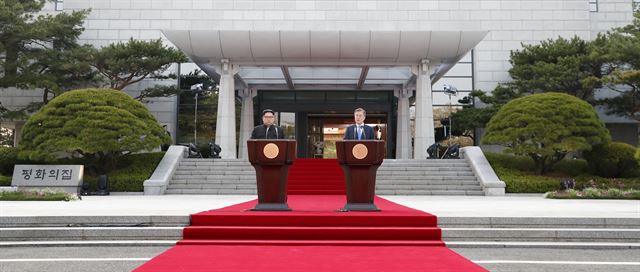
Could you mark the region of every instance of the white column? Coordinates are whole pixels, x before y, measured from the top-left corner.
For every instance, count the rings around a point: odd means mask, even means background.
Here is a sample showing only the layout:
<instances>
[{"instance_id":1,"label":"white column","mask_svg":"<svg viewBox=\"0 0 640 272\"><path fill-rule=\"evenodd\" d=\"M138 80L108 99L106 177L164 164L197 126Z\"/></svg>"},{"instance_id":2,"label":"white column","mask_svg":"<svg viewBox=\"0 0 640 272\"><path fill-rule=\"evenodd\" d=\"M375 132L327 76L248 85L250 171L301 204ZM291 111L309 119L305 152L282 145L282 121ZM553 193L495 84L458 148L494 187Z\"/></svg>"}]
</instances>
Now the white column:
<instances>
[{"instance_id":1,"label":"white column","mask_svg":"<svg viewBox=\"0 0 640 272\"><path fill-rule=\"evenodd\" d=\"M426 148L433 144L435 141L434 132L433 115L432 92L429 68L429 61L425 59L415 68L417 77L416 87L415 127L414 150L414 159L426 159L427 155Z\"/></svg>"},{"instance_id":2,"label":"white column","mask_svg":"<svg viewBox=\"0 0 640 272\"><path fill-rule=\"evenodd\" d=\"M237 158L236 147L235 105L234 73L237 73L238 68L230 63L228 59L222 59L220 66L220 79L217 115L216 131L215 142L222 148L221 157L227 159L233 159Z\"/></svg>"},{"instance_id":3,"label":"white column","mask_svg":"<svg viewBox=\"0 0 640 272\"><path fill-rule=\"evenodd\" d=\"M410 112L410 108L409 99L413 93L411 91L405 88L394 90L394 94L398 99L397 125L396 148L396 159L411 159L411 131L409 126Z\"/></svg>"},{"instance_id":4,"label":"white column","mask_svg":"<svg viewBox=\"0 0 640 272\"><path fill-rule=\"evenodd\" d=\"M251 136L252 131L255 125L254 124L253 98L256 94L256 91L254 89L246 88L247 89L240 90L239 94L242 99L241 119L240 130L239 157L241 158L248 159L247 147L246 142Z\"/></svg>"},{"instance_id":5,"label":"white column","mask_svg":"<svg viewBox=\"0 0 640 272\"><path fill-rule=\"evenodd\" d=\"M19 144L21 138L22 132L22 130L26 121L16 121L14 124L14 147L17 147Z\"/></svg>"}]
</instances>

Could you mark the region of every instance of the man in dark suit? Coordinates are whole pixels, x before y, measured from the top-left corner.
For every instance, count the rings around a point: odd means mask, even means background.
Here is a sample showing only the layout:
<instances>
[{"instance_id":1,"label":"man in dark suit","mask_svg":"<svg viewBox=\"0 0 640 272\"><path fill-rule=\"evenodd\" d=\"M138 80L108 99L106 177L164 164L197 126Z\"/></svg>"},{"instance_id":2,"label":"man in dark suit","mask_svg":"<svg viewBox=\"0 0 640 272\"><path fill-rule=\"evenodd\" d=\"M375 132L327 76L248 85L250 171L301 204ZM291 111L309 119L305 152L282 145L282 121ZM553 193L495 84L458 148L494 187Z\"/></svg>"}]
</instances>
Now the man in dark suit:
<instances>
[{"instance_id":1,"label":"man in dark suit","mask_svg":"<svg viewBox=\"0 0 640 272\"><path fill-rule=\"evenodd\" d=\"M364 121L366 117L366 111L361 108L357 108L354 112L354 116L355 124L348 127L345 132L344 137L345 140L374 140L374 133L373 129L369 126L364 124Z\"/></svg>"},{"instance_id":2,"label":"man in dark suit","mask_svg":"<svg viewBox=\"0 0 640 272\"><path fill-rule=\"evenodd\" d=\"M263 124L255 127L252 132L251 139L285 139L286 137L284 130L280 127L274 124L275 118L274 111L270 109L266 109L262 111L262 118Z\"/></svg>"}]
</instances>

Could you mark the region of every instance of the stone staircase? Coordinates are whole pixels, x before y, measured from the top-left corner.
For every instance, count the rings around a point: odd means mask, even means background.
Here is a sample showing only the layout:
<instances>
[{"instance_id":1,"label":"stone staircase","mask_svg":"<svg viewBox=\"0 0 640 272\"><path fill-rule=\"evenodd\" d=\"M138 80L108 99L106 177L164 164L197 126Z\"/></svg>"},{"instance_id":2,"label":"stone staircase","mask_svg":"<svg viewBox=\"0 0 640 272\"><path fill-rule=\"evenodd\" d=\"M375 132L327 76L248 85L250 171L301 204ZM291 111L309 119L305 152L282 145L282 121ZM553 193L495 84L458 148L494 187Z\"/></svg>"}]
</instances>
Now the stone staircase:
<instances>
[{"instance_id":1,"label":"stone staircase","mask_svg":"<svg viewBox=\"0 0 640 272\"><path fill-rule=\"evenodd\" d=\"M386 159L377 171L376 190L376 194L381 195L485 195L480 183L466 160L462 159L428 160L404 160Z\"/></svg>"},{"instance_id":2,"label":"stone staircase","mask_svg":"<svg viewBox=\"0 0 640 272\"><path fill-rule=\"evenodd\" d=\"M381 195L485 195L480 184L466 160L462 159L432 160L391 160L384 160L382 165L378 170L377 179L376 194ZM184 158L175 172L167 187L166 194L256 194L255 171L247 160L221 159L192 159Z\"/></svg>"},{"instance_id":3,"label":"stone staircase","mask_svg":"<svg viewBox=\"0 0 640 272\"><path fill-rule=\"evenodd\" d=\"M257 193L255 171L248 161L235 159L203 159L183 158L180 163L167 187L166 194L219 194L250 195Z\"/></svg>"},{"instance_id":4,"label":"stone staircase","mask_svg":"<svg viewBox=\"0 0 640 272\"><path fill-rule=\"evenodd\" d=\"M450 248L470 247L475 248L560 248L583 249L640 249L640 218L587 218L579 217L563 218L541 217L438 217L438 225L442 230L442 238ZM70 246L172 246L183 237L183 228L189 225L190 216L20 216L0 217L0 248L15 247L39 248L49 246L61 247Z\"/></svg>"}]
</instances>

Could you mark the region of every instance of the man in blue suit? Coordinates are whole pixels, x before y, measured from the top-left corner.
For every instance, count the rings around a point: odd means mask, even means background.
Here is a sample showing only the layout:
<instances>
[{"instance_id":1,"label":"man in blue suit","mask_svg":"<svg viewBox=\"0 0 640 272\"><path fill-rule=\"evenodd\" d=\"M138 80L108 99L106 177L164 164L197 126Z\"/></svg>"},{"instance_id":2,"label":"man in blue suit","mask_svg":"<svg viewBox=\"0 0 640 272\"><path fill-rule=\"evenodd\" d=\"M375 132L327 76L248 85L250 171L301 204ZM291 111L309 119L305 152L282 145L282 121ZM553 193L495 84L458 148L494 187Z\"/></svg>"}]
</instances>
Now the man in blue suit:
<instances>
[{"instance_id":1,"label":"man in blue suit","mask_svg":"<svg viewBox=\"0 0 640 272\"><path fill-rule=\"evenodd\" d=\"M349 126L346 130L344 136L344 140L374 140L374 133L373 129L369 126L364 124L364 121L366 117L366 112L363 108L358 108L354 110L354 119L356 124Z\"/></svg>"}]
</instances>

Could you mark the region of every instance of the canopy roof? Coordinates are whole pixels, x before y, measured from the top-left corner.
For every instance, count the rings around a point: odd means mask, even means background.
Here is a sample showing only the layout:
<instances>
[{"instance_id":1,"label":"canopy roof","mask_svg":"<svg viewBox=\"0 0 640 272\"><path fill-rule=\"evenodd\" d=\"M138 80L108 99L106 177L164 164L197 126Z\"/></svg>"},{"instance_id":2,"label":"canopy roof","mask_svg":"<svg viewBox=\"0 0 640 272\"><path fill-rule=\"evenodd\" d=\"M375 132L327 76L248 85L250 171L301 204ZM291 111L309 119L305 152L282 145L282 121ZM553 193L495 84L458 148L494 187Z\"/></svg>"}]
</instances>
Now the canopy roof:
<instances>
[{"instance_id":1,"label":"canopy roof","mask_svg":"<svg viewBox=\"0 0 640 272\"><path fill-rule=\"evenodd\" d=\"M372 85L384 85L411 84L412 80L411 65L415 65L425 58L435 67L432 71L432 81L436 81L482 40L488 32L484 31L264 31L242 30L164 30L165 36L179 48L208 74L215 78L220 77L215 68L223 58L240 66L240 72L236 76L237 82L243 85L257 85L270 88L295 89L306 86L329 85L341 88L352 87L359 89Z\"/></svg>"}]
</instances>

